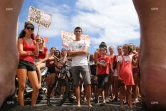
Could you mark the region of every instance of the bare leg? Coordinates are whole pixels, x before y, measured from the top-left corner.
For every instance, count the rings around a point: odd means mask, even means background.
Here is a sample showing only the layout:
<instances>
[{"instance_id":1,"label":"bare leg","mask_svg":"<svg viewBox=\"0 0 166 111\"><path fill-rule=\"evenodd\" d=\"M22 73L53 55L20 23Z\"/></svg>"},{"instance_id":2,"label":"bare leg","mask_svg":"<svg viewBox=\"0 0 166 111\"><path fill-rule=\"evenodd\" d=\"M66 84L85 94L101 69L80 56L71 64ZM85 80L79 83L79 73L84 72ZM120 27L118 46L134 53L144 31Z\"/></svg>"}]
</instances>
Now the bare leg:
<instances>
[{"instance_id":1,"label":"bare leg","mask_svg":"<svg viewBox=\"0 0 166 111\"><path fill-rule=\"evenodd\" d=\"M29 71L28 73L28 77L31 83L33 89L32 96L32 100L31 105L34 106L36 105L36 102L38 95L39 90L38 79L36 72L37 71Z\"/></svg>"},{"instance_id":2,"label":"bare leg","mask_svg":"<svg viewBox=\"0 0 166 111\"><path fill-rule=\"evenodd\" d=\"M137 11L140 23L141 34L140 55L140 60L139 58L140 64L141 84L141 90L143 94L145 97L145 102L149 109L152 110L166 110L166 101L165 103L166 98L165 93L166 95L166 86L165 88L166 80L165 82L166 74L166 66L165 68L166 62L165 56L166 54L166 42L165 44L166 38L166 33L165 35L166 29L166 24L165 20L166 16L166 10L165 3L166 5L166 0L133 0L136 10Z\"/></svg>"},{"instance_id":3,"label":"bare leg","mask_svg":"<svg viewBox=\"0 0 166 111\"><path fill-rule=\"evenodd\" d=\"M127 96L129 104L129 107L132 108L132 86L127 86Z\"/></svg>"},{"instance_id":4,"label":"bare leg","mask_svg":"<svg viewBox=\"0 0 166 111\"><path fill-rule=\"evenodd\" d=\"M15 74L18 64L18 53L16 45L16 33L17 21L18 17L23 1L24 0L17 0L17 2L14 0L0 0L0 5L1 3L0 10L1 15L0 20L1 21L0 28L0 53L0 65L1 63L0 72L0 85L1 89L0 94L0 107L6 98L14 93L15 89ZM10 63L11 64L6 64L6 63ZM3 59L6 58L8 59Z\"/></svg>"},{"instance_id":5,"label":"bare leg","mask_svg":"<svg viewBox=\"0 0 166 111\"><path fill-rule=\"evenodd\" d=\"M133 73L133 76L135 85L133 87L134 92L133 90L134 96L134 101L135 103L136 99L138 99L139 90L138 83L138 73Z\"/></svg>"},{"instance_id":6,"label":"bare leg","mask_svg":"<svg viewBox=\"0 0 166 111\"><path fill-rule=\"evenodd\" d=\"M77 102L78 107L80 107L81 103L80 105L80 89L79 85L75 85L75 87L74 85L75 91Z\"/></svg>"},{"instance_id":7,"label":"bare leg","mask_svg":"<svg viewBox=\"0 0 166 111\"><path fill-rule=\"evenodd\" d=\"M26 84L27 74L27 70L25 69L17 69L17 74L19 86L18 93L18 95L20 106L24 106L24 91Z\"/></svg>"},{"instance_id":8,"label":"bare leg","mask_svg":"<svg viewBox=\"0 0 166 111\"><path fill-rule=\"evenodd\" d=\"M124 94L125 90L124 86L120 86L120 106L122 107L123 106Z\"/></svg>"},{"instance_id":9,"label":"bare leg","mask_svg":"<svg viewBox=\"0 0 166 111\"><path fill-rule=\"evenodd\" d=\"M115 100L119 99L118 98L118 94L119 90L118 85L118 76L114 76L114 87L113 85L114 88Z\"/></svg>"},{"instance_id":10,"label":"bare leg","mask_svg":"<svg viewBox=\"0 0 166 111\"><path fill-rule=\"evenodd\" d=\"M89 106L91 107L90 99L91 97L91 85L89 84L85 86L86 92L86 97L88 105Z\"/></svg>"}]
</instances>

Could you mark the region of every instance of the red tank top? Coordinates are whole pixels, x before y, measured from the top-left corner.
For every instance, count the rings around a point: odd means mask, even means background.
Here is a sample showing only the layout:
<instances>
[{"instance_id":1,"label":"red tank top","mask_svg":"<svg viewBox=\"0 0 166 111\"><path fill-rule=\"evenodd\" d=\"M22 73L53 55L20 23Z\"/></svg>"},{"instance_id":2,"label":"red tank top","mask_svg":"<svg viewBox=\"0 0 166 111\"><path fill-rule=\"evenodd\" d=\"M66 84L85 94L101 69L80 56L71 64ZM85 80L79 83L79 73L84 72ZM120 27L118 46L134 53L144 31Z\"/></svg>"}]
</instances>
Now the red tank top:
<instances>
[{"instance_id":1,"label":"red tank top","mask_svg":"<svg viewBox=\"0 0 166 111\"><path fill-rule=\"evenodd\" d=\"M40 51L38 57L40 59L44 59L45 57L45 55L48 50L47 46L46 48L45 46L40 54Z\"/></svg>"},{"instance_id":2,"label":"red tank top","mask_svg":"<svg viewBox=\"0 0 166 111\"><path fill-rule=\"evenodd\" d=\"M114 57L110 57L110 64L114 65L113 64L115 61L115 56L117 55L114 55ZM114 66L112 66L112 67L113 67ZM111 67L110 68L111 70Z\"/></svg>"},{"instance_id":3,"label":"red tank top","mask_svg":"<svg viewBox=\"0 0 166 111\"><path fill-rule=\"evenodd\" d=\"M46 67L55 67L55 64L54 63L52 64L49 63L55 60L53 59L54 60L48 59L46 62Z\"/></svg>"},{"instance_id":4,"label":"red tank top","mask_svg":"<svg viewBox=\"0 0 166 111\"><path fill-rule=\"evenodd\" d=\"M97 59L101 58L101 53L98 53L98 55Z\"/></svg>"},{"instance_id":5,"label":"red tank top","mask_svg":"<svg viewBox=\"0 0 166 111\"><path fill-rule=\"evenodd\" d=\"M33 40L33 44L27 44L24 38L22 38L23 42L23 51L30 52L34 52L35 48L35 44ZM34 63L34 56L28 56L30 55L25 56L21 56L20 54L20 60L24 60L29 62Z\"/></svg>"}]
</instances>

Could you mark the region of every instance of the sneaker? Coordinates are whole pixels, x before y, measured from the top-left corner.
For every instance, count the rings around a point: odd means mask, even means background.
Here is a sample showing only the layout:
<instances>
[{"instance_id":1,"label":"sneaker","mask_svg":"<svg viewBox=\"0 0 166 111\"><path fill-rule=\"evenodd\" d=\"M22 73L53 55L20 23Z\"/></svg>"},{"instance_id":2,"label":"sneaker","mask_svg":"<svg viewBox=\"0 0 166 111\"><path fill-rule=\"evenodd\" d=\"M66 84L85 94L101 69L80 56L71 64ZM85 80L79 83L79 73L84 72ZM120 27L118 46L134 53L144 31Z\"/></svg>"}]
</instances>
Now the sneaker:
<instances>
[{"instance_id":1,"label":"sneaker","mask_svg":"<svg viewBox=\"0 0 166 111\"><path fill-rule=\"evenodd\" d=\"M84 96L84 102L87 102L87 100Z\"/></svg>"},{"instance_id":2,"label":"sneaker","mask_svg":"<svg viewBox=\"0 0 166 111\"><path fill-rule=\"evenodd\" d=\"M90 100L93 101L93 98L91 96Z\"/></svg>"},{"instance_id":3,"label":"sneaker","mask_svg":"<svg viewBox=\"0 0 166 111\"><path fill-rule=\"evenodd\" d=\"M61 95L60 94L59 99L62 99L63 97L63 95Z\"/></svg>"},{"instance_id":4,"label":"sneaker","mask_svg":"<svg viewBox=\"0 0 166 111\"><path fill-rule=\"evenodd\" d=\"M139 102L138 98L136 98L135 101L137 104Z\"/></svg>"},{"instance_id":5,"label":"sneaker","mask_svg":"<svg viewBox=\"0 0 166 111\"><path fill-rule=\"evenodd\" d=\"M72 99L76 99L76 96L72 95L71 96Z\"/></svg>"}]
</instances>

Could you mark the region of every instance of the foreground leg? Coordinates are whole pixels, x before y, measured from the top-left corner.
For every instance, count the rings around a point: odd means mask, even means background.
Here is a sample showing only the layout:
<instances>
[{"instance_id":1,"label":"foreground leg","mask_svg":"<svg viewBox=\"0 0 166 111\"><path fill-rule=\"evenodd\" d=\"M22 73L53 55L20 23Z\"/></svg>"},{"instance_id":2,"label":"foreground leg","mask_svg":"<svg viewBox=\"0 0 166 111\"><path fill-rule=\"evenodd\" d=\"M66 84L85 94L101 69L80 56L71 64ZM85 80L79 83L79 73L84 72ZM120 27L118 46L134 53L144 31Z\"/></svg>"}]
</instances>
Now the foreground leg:
<instances>
[{"instance_id":1,"label":"foreground leg","mask_svg":"<svg viewBox=\"0 0 166 111\"><path fill-rule=\"evenodd\" d=\"M1 63L0 72L0 85L1 89L0 94L0 107L5 99L9 96L13 94L15 90L15 76L18 63L18 52L16 46L16 33L17 21L18 17L23 1L24 0L17 0L17 2L14 0L0 0L0 5L1 3L0 10L1 15L0 20L1 21L0 28L0 53L0 65ZM10 63L11 64L6 64L6 63ZM5 59L6 58L8 59Z\"/></svg>"},{"instance_id":2,"label":"foreground leg","mask_svg":"<svg viewBox=\"0 0 166 111\"><path fill-rule=\"evenodd\" d=\"M133 2L137 11L140 23L141 36L140 53L140 57L139 61L140 61L141 86L141 90L145 98L145 102L149 109L152 110L158 110L156 111L162 110L166 110L166 95L165 97L166 91L166 86L165 88L166 80L165 82L166 74L166 66L165 68L166 62L165 56L166 54L166 43L165 45L166 37L165 38L166 34L165 35L166 29L166 24L165 20L166 16L166 10L165 3L166 5L166 0L133 0Z\"/></svg>"}]
</instances>

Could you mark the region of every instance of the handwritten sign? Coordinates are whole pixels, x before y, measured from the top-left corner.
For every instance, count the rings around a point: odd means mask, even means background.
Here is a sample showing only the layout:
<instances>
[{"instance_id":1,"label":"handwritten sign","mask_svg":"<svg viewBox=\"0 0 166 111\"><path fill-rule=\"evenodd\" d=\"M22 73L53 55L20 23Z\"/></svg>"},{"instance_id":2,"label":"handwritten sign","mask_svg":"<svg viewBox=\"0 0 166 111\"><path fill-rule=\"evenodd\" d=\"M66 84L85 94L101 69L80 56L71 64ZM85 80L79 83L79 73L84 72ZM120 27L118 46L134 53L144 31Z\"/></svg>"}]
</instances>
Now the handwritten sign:
<instances>
[{"instance_id":1,"label":"handwritten sign","mask_svg":"<svg viewBox=\"0 0 166 111\"><path fill-rule=\"evenodd\" d=\"M61 31L62 43L63 46L67 48L68 48L70 42L74 40L75 40L75 35L74 34L69 32ZM81 40L86 40L90 45L90 37L87 35L82 35L81 38Z\"/></svg>"},{"instance_id":2,"label":"handwritten sign","mask_svg":"<svg viewBox=\"0 0 166 111\"><path fill-rule=\"evenodd\" d=\"M52 19L52 15L50 14L48 14L41 10L33 7L31 6L30 5L28 17L28 21L30 21L38 24L39 25L40 25L46 28L49 28L51 24Z\"/></svg>"}]
</instances>

